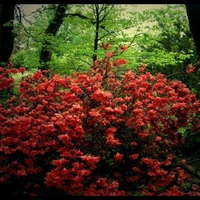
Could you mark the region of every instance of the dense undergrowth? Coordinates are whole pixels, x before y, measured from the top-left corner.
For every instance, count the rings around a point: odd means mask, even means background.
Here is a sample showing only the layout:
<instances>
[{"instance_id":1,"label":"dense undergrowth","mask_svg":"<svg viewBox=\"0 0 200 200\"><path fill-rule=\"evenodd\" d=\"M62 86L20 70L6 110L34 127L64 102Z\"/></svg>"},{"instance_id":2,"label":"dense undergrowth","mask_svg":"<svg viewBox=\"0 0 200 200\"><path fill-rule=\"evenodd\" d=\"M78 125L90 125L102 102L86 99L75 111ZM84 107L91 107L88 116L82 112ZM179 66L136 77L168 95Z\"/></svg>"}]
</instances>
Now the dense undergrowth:
<instances>
[{"instance_id":1,"label":"dense undergrowth","mask_svg":"<svg viewBox=\"0 0 200 200\"><path fill-rule=\"evenodd\" d=\"M145 71L145 65L141 66L137 72L128 69L124 74L118 74L116 68L123 66L127 62L123 59L114 59L114 52L108 52L105 58L95 62L88 73L75 73L69 76L62 77L57 74L46 76L45 71L38 71L22 80L19 89L19 96L13 96L5 102L0 104L0 188L1 195L22 195L29 196L44 195L103 196L107 195L116 196L132 195L137 196L156 196L163 195L167 196L200 195L199 176L194 172L194 168L180 151L188 139L188 132L199 134L199 123L200 103L197 99L183 83L177 80L169 80L161 73L154 75ZM23 68L17 69L0 67L0 90L6 90L12 86L14 79L7 75L11 73L24 72Z\"/></svg>"}]
</instances>

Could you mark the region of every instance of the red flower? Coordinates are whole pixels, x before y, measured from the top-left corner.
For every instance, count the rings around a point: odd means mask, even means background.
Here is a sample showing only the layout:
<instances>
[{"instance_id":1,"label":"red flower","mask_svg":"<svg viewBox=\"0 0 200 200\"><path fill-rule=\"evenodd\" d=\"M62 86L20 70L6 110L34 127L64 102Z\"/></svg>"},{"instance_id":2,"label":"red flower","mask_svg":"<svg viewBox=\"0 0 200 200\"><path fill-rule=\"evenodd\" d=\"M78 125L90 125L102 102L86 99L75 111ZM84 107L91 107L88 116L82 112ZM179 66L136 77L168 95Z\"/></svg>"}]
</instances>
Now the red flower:
<instances>
[{"instance_id":1,"label":"red flower","mask_svg":"<svg viewBox=\"0 0 200 200\"><path fill-rule=\"evenodd\" d=\"M135 142L131 142L131 144L129 145L133 146L137 146L139 145Z\"/></svg>"},{"instance_id":2,"label":"red flower","mask_svg":"<svg viewBox=\"0 0 200 200\"><path fill-rule=\"evenodd\" d=\"M91 172L90 170L82 169L83 170L78 170L77 173L77 175L82 176L88 176L92 173Z\"/></svg>"},{"instance_id":3,"label":"red flower","mask_svg":"<svg viewBox=\"0 0 200 200\"><path fill-rule=\"evenodd\" d=\"M162 137L160 136L156 136L155 141L161 141L162 139Z\"/></svg>"},{"instance_id":4,"label":"red flower","mask_svg":"<svg viewBox=\"0 0 200 200\"><path fill-rule=\"evenodd\" d=\"M108 58L112 57L115 53L115 51L111 51L111 52L106 53L106 57Z\"/></svg>"},{"instance_id":5,"label":"red flower","mask_svg":"<svg viewBox=\"0 0 200 200\"><path fill-rule=\"evenodd\" d=\"M128 48L128 46L121 46L120 49L120 51L126 51Z\"/></svg>"},{"instance_id":6,"label":"red flower","mask_svg":"<svg viewBox=\"0 0 200 200\"><path fill-rule=\"evenodd\" d=\"M49 92L53 92L54 90L55 84L54 83L50 83L47 88L48 93Z\"/></svg>"},{"instance_id":7,"label":"red flower","mask_svg":"<svg viewBox=\"0 0 200 200\"><path fill-rule=\"evenodd\" d=\"M92 108L90 112L89 110L89 115L92 117L100 117L101 115L98 110L93 109Z\"/></svg>"},{"instance_id":8,"label":"red flower","mask_svg":"<svg viewBox=\"0 0 200 200\"><path fill-rule=\"evenodd\" d=\"M144 163L148 166L154 166L155 164L154 160L150 158L143 158L141 159L143 163Z\"/></svg>"},{"instance_id":9,"label":"red flower","mask_svg":"<svg viewBox=\"0 0 200 200\"><path fill-rule=\"evenodd\" d=\"M73 142L72 144L71 139L69 135L67 134L62 134L64 135L59 135L58 138L68 147L72 147L73 146Z\"/></svg>"},{"instance_id":10,"label":"red flower","mask_svg":"<svg viewBox=\"0 0 200 200\"><path fill-rule=\"evenodd\" d=\"M129 158L133 160L138 158L139 156L139 154L131 154L133 155L129 155Z\"/></svg>"},{"instance_id":11,"label":"red flower","mask_svg":"<svg viewBox=\"0 0 200 200\"><path fill-rule=\"evenodd\" d=\"M156 173L152 171L149 171L148 174L150 176L156 176Z\"/></svg>"},{"instance_id":12,"label":"red flower","mask_svg":"<svg viewBox=\"0 0 200 200\"><path fill-rule=\"evenodd\" d=\"M121 108L124 112L125 111L128 109L127 105L123 104L122 103Z\"/></svg>"},{"instance_id":13,"label":"red flower","mask_svg":"<svg viewBox=\"0 0 200 200\"><path fill-rule=\"evenodd\" d=\"M110 49L111 45L108 43L107 44L106 43L104 47L106 50Z\"/></svg>"},{"instance_id":14,"label":"red flower","mask_svg":"<svg viewBox=\"0 0 200 200\"><path fill-rule=\"evenodd\" d=\"M139 69L139 72L143 73L145 70L147 66L146 64L142 64Z\"/></svg>"},{"instance_id":15,"label":"red flower","mask_svg":"<svg viewBox=\"0 0 200 200\"><path fill-rule=\"evenodd\" d=\"M132 167L132 171L135 172L140 172L140 169L137 167Z\"/></svg>"},{"instance_id":16,"label":"red flower","mask_svg":"<svg viewBox=\"0 0 200 200\"><path fill-rule=\"evenodd\" d=\"M126 64L128 62L124 59L117 59L115 62L116 67L117 66L121 66L122 64Z\"/></svg>"},{"instance_id":17,"label":"red flower","mask_svg":"<svg viewBox=\"0 0 200 200\"><path fill-rule=\"evenodd\" d=\"M11 60L8 65L11 69L13 66L14 66Z\"/></svg>"},{"instance_id":18,"label":"red flower","mask_svg":"<svg viewBox=\"0 0 200 200\"><path fill-rule=\"evenodd\" d=\"M46 88L46 84L42 83L40 84L39 85L38 83L37 88L39 92L41 91L44 91Z\"/></svg>"},{"instance_id":19,"label":"red flower","mask_svg":"<svg viewBox=\"0 0 200 200\"><path fill-rule=\"evenodd\" d=\"M26 161L25 162L28 166L33 165L33 160L28 158L24 160Z\"/></svg>"},{"instance_id":20,"label":"red flower","mask_svg":"<svg viewBox=\"0 0 200 200\"><path fill-rule=\"evenodd\" d=\"M199 189L199 186L195 184L193 184L192 187L193 190L195 191Z\"/></svg>"},{"instance_id":21,"label":"red flower","mask_svg":"<svg viewBox=\"0 0 200 200\"><path fill-rule=\"evenodd\" d=\"M142 132L141 134L140 132L138 136L142 138L148 137L149 135L149 133Z\"/></svg>"},{"instance_id":22,"label":"red flower","mask_svg":"<svg viewBox=\"0 0 200 200\"><path fill-rule=\"evenodd\" d=\"M99 157L97 157L89 155L82 155L84 156L80 156L83 161L84 161L91 167L97 163L99 162Z\"/></svg>"},{"instance_id":23,"label":"red flower","mask_svg":"<svg viewBox=\"0 0 200 200\"><path fill-rule=\"evenodd\" d=\"M106 50L110 49L111 45L112 44L106 43L106 44L102 42L100 45L100 48L104 48Z\"/></svg>"},{"instance_id":24,"label":"red flower","mask_svg":"<svg viewBox=\"0 0 200 200\"><path fill-rule=\"evenodd\" d=\"M182 159L180 162L181 164L185 164L186 163L186 159Z\"/></svg>"},{"instance_id":25,"label":"red flower","mask_svg":"<svg viewBox=\"0 0 200 200\"><path fill-rule=\"evenodd\" d=\"M22 67L19 69L22 74L27 70L23 67Z\"/></svg>"},{"instance_id":26,"label":"red flower","mask_svg":"<svg viewBox=\"0 0 200 200\"><path fill-rule=\"evenodd\" d=\"M165 162L166 167L167 166L171 164L171 162L172 164L171 159L167 158Z\"/></svg>"},{"instance_id":27,"label":"red flower","mask_svg":"<svg viewBox=\"0 0 200 200\"><path fill-rule=\"evenodd\" d=\"M123 154L118 153L114 155L115 162L119 162L120 161L123 159Z\"/></svg>"},{"instance_id":28,"label":"red flower","mask_svg":"<svg viewBox=\"0 0 200 200\"><path fill-rule=\"evenodd\" d=\"M168 190L168 191L160 193L161 196L183 196L185 193L181 191L178 187L179 186L173 186L173 187Z\"/></svg>"},{"instance_id":29,"label":"red flower","mask_svg":"<svg viewBox=\"0 0 200 200\"><path fill-rule=\"evenodd\" d=\"M189 69L186 69L187 74L188 73L190 73L194 72L194 71L196 67L192 65L191 65L187 68Z\"/></svg>"},{"instance_id":30,"label":"red flower","mask_svg":"<svg viewBox=\"0 0 200 200\"><path fill-rule=\"evenodd\" d=\"M69 161L63 158L55 160L52 161L52 165L57 166L62 166L69 163Z\"/></svg>"},{"instance_id":31,"label":"red flower","mask_svg":"<svg viewBox=\"0 0 200 200\"><path fill-rule=\"evenodd\" d=\"M106 140L106 144L107 144L113 147L116 147L117 145L121 145L121 141L120 143L119 139L115 139L113 134L108 134Z\"/></svg>"},{"instance_id":32,"label":"red flower","mask_svg":"<svg viewBox=\"0 0 200 200\"><path fill-rule=\"evenodd\" d=\"M75 83L72 83L70 87L71 91L75 93L76 94L82 94L83 92L81 88Z\"/></svg>"},{"instance_id":33,"label":"red flower","mask_svg":"<svg viewBox=\"0 0 200 200\"><path fill-rule=\"evenodd\" d=\"M112 134L116 132L117 130L117 128L115 127L111 127L106 130L106 134Z\"/></svg>"}]
</instances>

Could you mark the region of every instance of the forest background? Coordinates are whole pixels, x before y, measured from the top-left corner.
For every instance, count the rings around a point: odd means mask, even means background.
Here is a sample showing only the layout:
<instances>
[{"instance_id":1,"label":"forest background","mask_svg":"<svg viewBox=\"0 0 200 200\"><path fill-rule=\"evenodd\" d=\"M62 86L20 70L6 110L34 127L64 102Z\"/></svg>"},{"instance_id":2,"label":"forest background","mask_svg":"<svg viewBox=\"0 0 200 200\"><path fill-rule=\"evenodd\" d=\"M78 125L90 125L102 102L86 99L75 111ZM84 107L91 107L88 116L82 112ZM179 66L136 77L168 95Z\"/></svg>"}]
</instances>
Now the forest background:
<instances>
[{"instance_id":1,"label":"forest background","mask_svg":"<svg viewBox=\"0 0 200 200\"><path fill-rule=\"evenodd\" d=\"M145 6L140 5L138 10L137 5L132 4L126 5L118 4L114 6L108 5L104 12L100 13L97 20L93 5L69 5L66 9L68 13L62 23L53 34L47 34L48 25L55 18L56 7L52 4L49 9L42 7L30 14L25 13L18 16L22 23L15 22L15 40L12 54L10 58L15 65L24 66L28 69L33 71L42 65L52 69L59 73L68 74L74 71L83 71L88 69L94 60L103 56L104 50L98 46L103 42L112 44L112 48L122 45L126 45L130 48L123 55L132 68L137 68L143 62L148 65L148 69L152 72L161 72L172 78L176 77L188 84L195 80L195 86L191 90L198 91L199 84L196 84L197 78L188 78L192 75L185 74L185 69L197 59L195 52L195 46L190 31L186 11L184 4L175 4L163 5L155 4L155 6L151 5L152 9L144 9ZM48 47L48 52L44 49Z\"/></svg>"}]
</instances>

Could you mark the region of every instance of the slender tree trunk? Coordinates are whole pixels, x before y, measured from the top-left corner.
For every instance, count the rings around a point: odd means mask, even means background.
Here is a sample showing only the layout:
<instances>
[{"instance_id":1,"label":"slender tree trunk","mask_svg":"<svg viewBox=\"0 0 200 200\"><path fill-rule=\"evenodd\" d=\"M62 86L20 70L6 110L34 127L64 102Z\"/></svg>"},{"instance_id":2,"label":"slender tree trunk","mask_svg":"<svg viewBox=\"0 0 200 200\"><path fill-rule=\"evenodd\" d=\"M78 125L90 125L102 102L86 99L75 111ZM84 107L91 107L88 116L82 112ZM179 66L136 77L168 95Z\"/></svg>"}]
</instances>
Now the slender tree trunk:
<instances>
[{"instance_id":1,"label":"slender tree trunk","mask_svg":"<svg viewBox=\"0 0 200 200\"><path fill-rule=\"evenodd\" d=\"M55 36L57 32L62 24L64 20L66 9L67 11L67 4L58 4L55 14L55 15L52 21L47 28L45 32L45 33L47 37L44 42L42 48L40 55L40 63L41 67L40 68L41 70L45 70L49 69L49 64L47 63L51 61L52 53L50 46L51 46L51 42L49 41L48 36Z\"/></svg>"},{"instance_id":2,"label":"slender tree trunk","mask_svg":"<svg viewBox=\"0 0 200 200\"><path fill-rule=\"evenodd\" d=\"M190 30L192 34L197 50L198 57L200 58L200 28L199 30L200 24L200 4L185 4L186 8L186 10L189 22Z\"/></svg>"},{"instance_id":3,"label":"slender tree trunk","mask_svg":"<svg viewBox=\"0 0 200 200\"><path fill-rule=\"evenodd\" d=\"M96 28L95 32L94 47L93 61L94 63L97 59L97 56L96 51L98 50L98 46L99 32L99 26L100 26L99 22L100 24L99 20L100 22L99 15L99 5L97 4L95 4L95 8L96 18L96 25L95 30Z\"/></svg>"},{"instance_id":4,"label":"slender tree trunk","mask_svg":"<svg viewBox=\"0 0 200 200\"><path fill-rule=\"evenodd\" d=\"M14 44L14 40L15 36L13 32L14 11L15 5L16 4L0 4L0 63L5 64L7 64L12 53ZM6 22L7 24L9 22L10 24L5 26Z\"/></svg>"}]
</instances>

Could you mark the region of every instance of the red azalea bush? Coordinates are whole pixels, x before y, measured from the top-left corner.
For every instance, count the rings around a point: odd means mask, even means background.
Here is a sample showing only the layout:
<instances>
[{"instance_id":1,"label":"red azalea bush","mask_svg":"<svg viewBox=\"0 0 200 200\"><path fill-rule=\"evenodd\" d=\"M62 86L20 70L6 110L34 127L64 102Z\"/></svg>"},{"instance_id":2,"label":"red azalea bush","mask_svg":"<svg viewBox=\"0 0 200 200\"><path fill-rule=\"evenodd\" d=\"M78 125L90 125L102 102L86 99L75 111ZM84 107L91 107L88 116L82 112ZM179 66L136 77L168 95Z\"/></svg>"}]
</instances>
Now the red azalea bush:
<instances>
[{"instance_id":1,"label":"red azalea bush","mask_svg":"<svg viewBox=\"0 0 200 200\"><path fill-rule=\"evenodd\" d=\"M9 63L9 68L1 67L0 68L0 91L2 90L11 88L14 82L14 78L10 77L9 78L9 74L23 73L25 72L25 68L24 67L18 68L20 69L13 68L13 67L12 63Z\"/></svg>"},{"instance_id":2,"label":"red azalea bush","mask_svg":"<svg viewBox=\"0 0 200 200\"><path fill-rule=\"evenodd\" d=\"M198 122L196 116L200 111L200 103L184 84L179 81L168 81L163 74L152 75L145 71L145 67L141 66L139 72L128 71L121 76L117 75L113 69L127 63L124 59L112 59L114 52L107 53L107 58L95 62L89 73L75 73L71 76L62 77L56 74L49 78L39 71L22 81L20 85L20 98L14 96L4 105L0 105L0 128L1 132L0 143L0 180L1 186L14 184L22 194L33 195L49 194L78 195L90 196L95 195L111 195L115 196L134 195L186 195L199 194L199 187L194 183L188 188L183 187L185 182L190 182L192 178L185 169L181 167L181 159L174 153L173 149L184 144L184 139L179 130L188 126L197 128Z\"/></svg>"}]
</instances>

